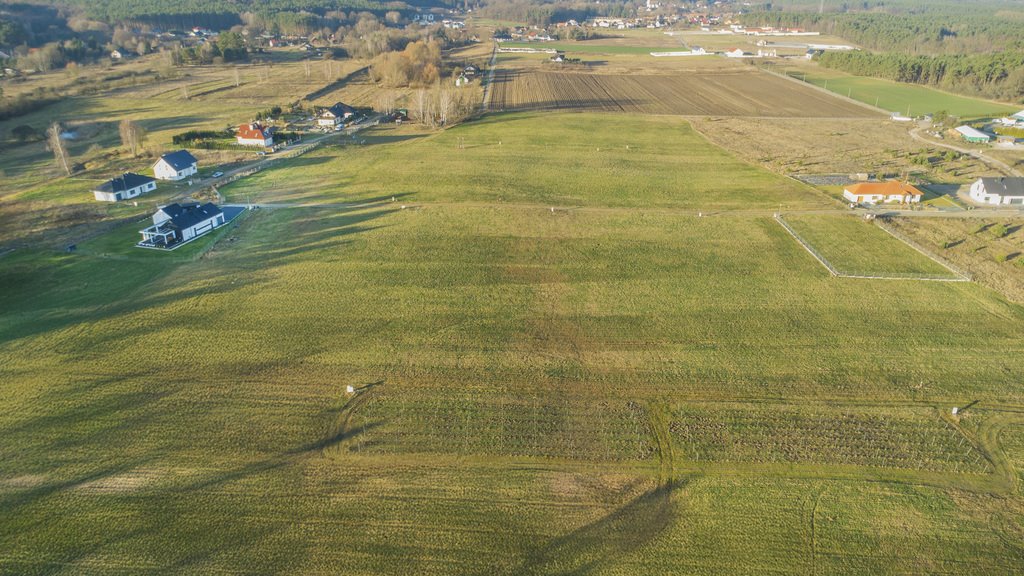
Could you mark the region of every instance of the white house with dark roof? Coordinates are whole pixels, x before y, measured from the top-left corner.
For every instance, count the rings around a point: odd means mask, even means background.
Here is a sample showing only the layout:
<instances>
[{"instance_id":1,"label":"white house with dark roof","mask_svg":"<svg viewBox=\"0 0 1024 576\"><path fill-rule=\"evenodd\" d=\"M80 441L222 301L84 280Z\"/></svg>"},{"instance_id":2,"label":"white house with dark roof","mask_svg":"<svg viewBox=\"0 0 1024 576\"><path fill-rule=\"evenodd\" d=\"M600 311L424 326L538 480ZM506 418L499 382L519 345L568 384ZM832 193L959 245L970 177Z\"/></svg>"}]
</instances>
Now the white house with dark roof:
<instances>
[{"instance_id":1,"label":"white house with dark roof","mask_svg":"<svg viewBox=\"0 0 1024 576\"><path fill-rule=\"evenodd\" d=\"M1024 178L1018 177L992 177L990 178L980 178L971 185L969 195L971 199L979 203L994 205L1009 205L1024 206Z\"/></svg>"},{"instance_id":2,"label":"white house with dark roof","mask_svg":"<svg viewBox=\"0 0 1024 576\"><path fill-rule=\"evenodd\" d=\"M332 127L340 124L351 117L355 114L355 109L343 103L339 102L329 107L322 110L317 119L317 126L327 126Z\"/></svg>"},{"instance_id":3,"label":"white house with dark roof","mask_svg":"<svg viewBox=\"0 0 1024 576\"><path fill-rule=\"evenodd\" d=\"M153 168L156 179L175 181L181 180L197 173L198 169L197 159L186 150L177 150L179 151L169 153L162 155Z\"/></svg>"},{"instance_id":4,"label":"white house with dark roof","mask_svg":"<svg viewBox=\"0 0 1024 576\"><path fill-rule=\"evenodd\" d=\"M212 203L201 204L195 203L178 204L174 203L159 208L152 218L153 225L140 231L143 238L138 246L153 248L173 248L180 244L188 242L213 230L226 222L225 216L221 209Z\"/></svg>"},{"instance_id":5,"label":"white house with dark roof","mask_svg":"<svg viewBox=\"0 0 1024 576\"><path fill-rule=\"evenodd\" d=\"M125 173L101 184L93 189L95 200L115 202L137 197L142 194L156 189L156 182L153 178L129 172Z\"/></svg>"}]
</instances>

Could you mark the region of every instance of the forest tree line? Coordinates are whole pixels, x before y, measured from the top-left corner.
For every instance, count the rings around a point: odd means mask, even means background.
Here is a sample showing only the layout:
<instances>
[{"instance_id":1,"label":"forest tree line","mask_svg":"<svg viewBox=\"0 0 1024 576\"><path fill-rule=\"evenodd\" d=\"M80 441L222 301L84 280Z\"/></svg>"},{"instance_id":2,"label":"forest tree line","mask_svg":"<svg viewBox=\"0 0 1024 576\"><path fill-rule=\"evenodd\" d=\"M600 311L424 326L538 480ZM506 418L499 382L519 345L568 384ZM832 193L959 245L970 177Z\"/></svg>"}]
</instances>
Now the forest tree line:
<instances>
[{"instance_id":1,"label":"forest tree line","mask_svg":"<svg viewBox=\"0 0 1024 576\"><path fill-rule=\"evenodd\" d=\"M917 14L907 14L880 12L825 14L793 12L761 12L744 16L744 22L749 25L804 28L845 38L869 50L886 51L898 51L910 54L961 54L1011 50L1024 50L1024 12L1003 14L975 13L951 9L942 11L935 10Z\"/></svg>"},{"instance_id":2,"label":"forest tree line","mask_svg":"<svg viewBox=\"0 0 1024 576\"><path fill-rule=\"evenodd\" d=\"M950 91L996 99L1014 101L1024 100L1024 52L999 52L984 54L963 54L934 56L906 54L895 52L882 53L833 51L822 54L818 59L820 65L857 75L877 77L895 81L928 85Z\"/></svg>"}]
</instances>

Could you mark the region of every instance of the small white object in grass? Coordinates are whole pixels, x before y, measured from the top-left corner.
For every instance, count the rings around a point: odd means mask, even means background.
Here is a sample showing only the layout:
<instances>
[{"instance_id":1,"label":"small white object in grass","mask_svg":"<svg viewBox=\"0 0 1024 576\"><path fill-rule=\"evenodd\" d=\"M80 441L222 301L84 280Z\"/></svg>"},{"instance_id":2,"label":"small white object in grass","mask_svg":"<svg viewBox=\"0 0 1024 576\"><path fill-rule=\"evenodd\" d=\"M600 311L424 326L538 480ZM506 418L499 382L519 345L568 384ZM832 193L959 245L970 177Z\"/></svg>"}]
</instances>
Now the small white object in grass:
<instances>
[{"instance_id":1,"label":"small white object in grass","mask_svg":"<svg viewBox=\"0 0 1024 576\"><path fill-rule=\"evenodd\" d=\"M353 386L349 385L346 388L346 392L349 394L354 394L355 392L355 390Z\"/></svg>"},{"instance_id":2,"label":"small white object in grass","mask_svg":"<svg viewBox=\"0 0 1024 576\"><path fill-rule=\"evenodd\" d=\"M957 407L953 407L951 412L954 416L958 414L959 408Z\"/></svg>"},{"instance_id":3,"label":"small white object in grass","mask_svg":"<svg viewBox=\"0 0 1024 576\"><path fill-rule=\"evenodd\" d=\"M554 207L551 207L550 209L551 213L554 213L555 211Z\"/></svg>"},{"instance_id":4,"label":"small white object in grass","mask_svg":"<svg viewBox=\"0 0 1024 576\"><path fill-rule=\"evenodd\" d=\"M402 210L406 209L406 205L402 205L401 208Z\"/></svg>"}]
</instances>

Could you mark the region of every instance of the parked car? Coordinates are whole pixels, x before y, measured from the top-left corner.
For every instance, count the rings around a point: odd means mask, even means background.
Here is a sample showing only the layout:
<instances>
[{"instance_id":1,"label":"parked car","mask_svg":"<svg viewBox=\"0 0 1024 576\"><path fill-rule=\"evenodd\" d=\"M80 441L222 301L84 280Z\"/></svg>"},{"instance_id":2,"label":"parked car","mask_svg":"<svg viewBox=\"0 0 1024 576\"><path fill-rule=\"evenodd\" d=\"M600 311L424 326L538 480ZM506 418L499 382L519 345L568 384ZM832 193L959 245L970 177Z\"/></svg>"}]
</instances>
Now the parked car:
<instances>
[{"instance_id":1,"label":"parked car","mask_svg":"<svg viewBox=\"0 0 1024 576\"><path fill-rule=\"evenodd\" d=\"M216 171L210 176L213 178L218 178L224 175L224 173L220 171Z\"/></svg>"}]
</instances>

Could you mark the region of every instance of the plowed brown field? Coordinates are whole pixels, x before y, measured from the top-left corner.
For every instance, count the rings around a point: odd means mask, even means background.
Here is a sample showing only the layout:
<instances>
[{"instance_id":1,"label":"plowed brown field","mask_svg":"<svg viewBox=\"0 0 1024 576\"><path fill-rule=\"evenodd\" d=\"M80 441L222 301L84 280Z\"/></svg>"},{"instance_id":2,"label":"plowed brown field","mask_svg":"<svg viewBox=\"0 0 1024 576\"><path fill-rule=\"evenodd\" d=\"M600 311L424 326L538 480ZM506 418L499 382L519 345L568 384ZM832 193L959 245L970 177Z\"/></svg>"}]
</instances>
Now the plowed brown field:
<instances>
[{"instance_id":1,"label":"plowed brown field","mask_svg":"<svg viewBox=\"0 0 1024 576\"><path fill-rule=\"evenodd\" d=\"M869 109L778 77L753 70L662 75L621 75L500 69L495 72L491 109L498 110L572 109L618 111L657 114L771 117L861 118L879 116Z\"/></svg>"}]
</instances>

